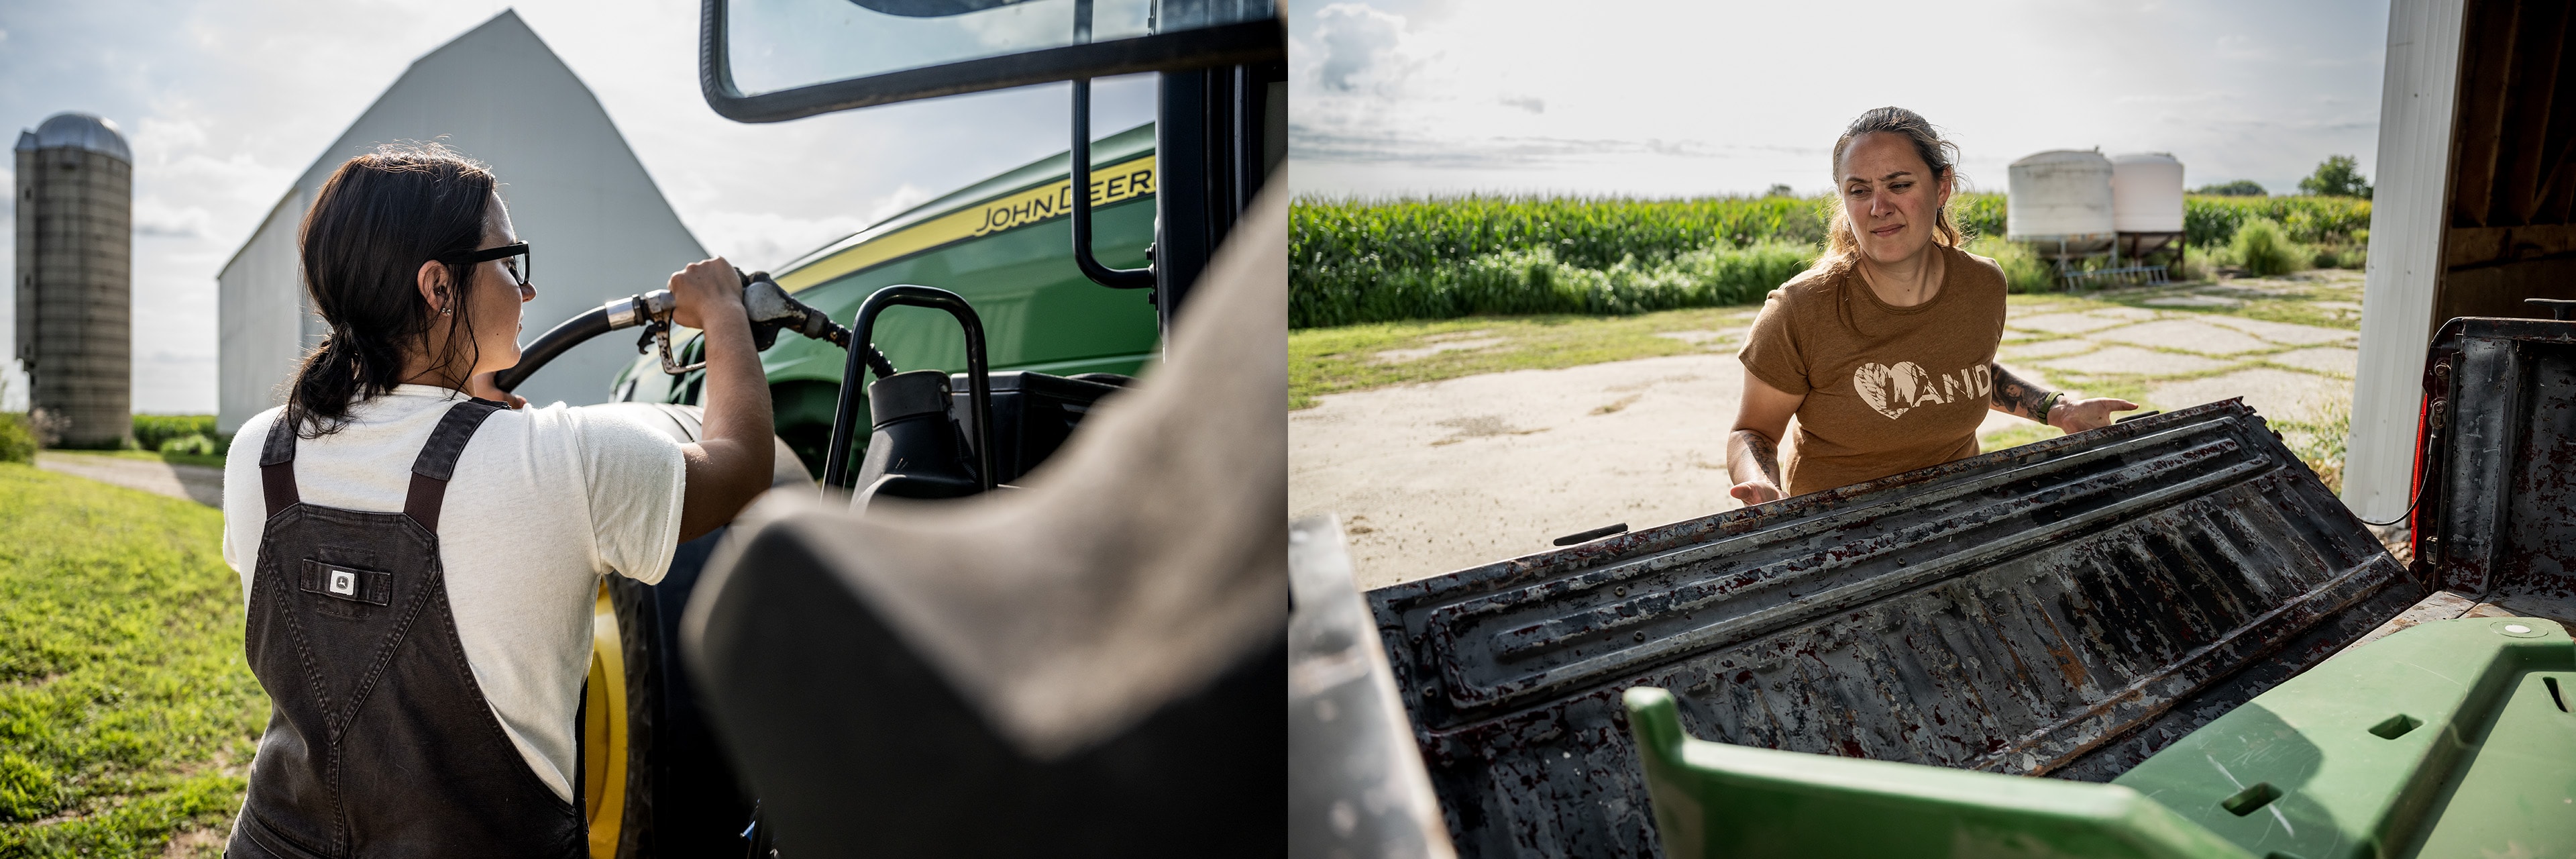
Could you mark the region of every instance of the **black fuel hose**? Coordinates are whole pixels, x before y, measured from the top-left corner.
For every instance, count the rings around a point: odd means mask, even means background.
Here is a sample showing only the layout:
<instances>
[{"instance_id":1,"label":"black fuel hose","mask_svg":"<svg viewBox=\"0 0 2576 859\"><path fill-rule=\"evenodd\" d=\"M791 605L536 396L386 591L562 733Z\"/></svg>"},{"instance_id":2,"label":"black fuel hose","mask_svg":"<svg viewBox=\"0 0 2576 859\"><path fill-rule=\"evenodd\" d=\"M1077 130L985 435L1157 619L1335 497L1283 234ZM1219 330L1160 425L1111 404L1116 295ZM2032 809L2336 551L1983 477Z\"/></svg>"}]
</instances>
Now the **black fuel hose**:
<instances>
[{"instance_id":1,"label":"black fuel hose","mask_svg":"<svg viewBox=\"0 0 2576 859\"><path fill-rule=\"evenodd\" d=\"M522 356L517 365L497 373L494 379L495 386L505 393L512 390L551 361L573 347L613 329L607 307L600 307L570 319L550 329L522 350Z\"/></svg>"}]
</instances>

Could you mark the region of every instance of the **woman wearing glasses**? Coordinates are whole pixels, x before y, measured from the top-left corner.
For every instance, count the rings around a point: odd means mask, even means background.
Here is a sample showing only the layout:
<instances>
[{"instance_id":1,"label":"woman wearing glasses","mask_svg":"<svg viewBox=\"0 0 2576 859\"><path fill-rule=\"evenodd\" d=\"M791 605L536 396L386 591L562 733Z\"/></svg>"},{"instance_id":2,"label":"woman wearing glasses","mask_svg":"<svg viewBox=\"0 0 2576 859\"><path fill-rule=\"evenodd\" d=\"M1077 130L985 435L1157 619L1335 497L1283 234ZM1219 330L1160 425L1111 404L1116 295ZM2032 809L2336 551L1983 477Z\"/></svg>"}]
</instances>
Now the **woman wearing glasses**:
<instances>
[{"instance_id":1,"label":"woman wearing glasses","mask_svg":"<svg viewBox=\"0 0 2576 859\"><path fill-rule=\"evenodd\" d=\"M708 368L703 440L683 446L651 428L560 403L539 409L493 388L492 375L517 363L522 303L534 298L527 257L486 168L438 146L384 148L344 163L325 184L303 224L300 254L308 296L330 331L291 380L285 405L249 419L237 434L226 471L224 558L242 574L247 606L246 657L274 705L227 854L234 856L572 856L583 852L575 721L588 659L598 577L612 573L658 581L679 542L714 530L768 486L772 463L770 404L731 267L719 259L695 263L670 278L679 324L704 329Z\"/></svg>"}]
</instances>

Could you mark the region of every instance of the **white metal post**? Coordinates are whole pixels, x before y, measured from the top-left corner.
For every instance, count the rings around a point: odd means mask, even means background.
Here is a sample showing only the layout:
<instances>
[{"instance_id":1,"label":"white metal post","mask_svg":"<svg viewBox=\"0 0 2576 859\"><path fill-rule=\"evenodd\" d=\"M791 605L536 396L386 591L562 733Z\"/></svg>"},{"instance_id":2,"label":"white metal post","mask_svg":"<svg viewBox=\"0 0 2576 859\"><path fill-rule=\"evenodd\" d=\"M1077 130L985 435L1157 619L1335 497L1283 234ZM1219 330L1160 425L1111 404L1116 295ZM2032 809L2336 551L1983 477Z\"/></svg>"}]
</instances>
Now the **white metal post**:
<instances>
[{"instance_id":1,"label":"white metal post","mask_svg":"<svg viewBox=\"0 0 2576 859\"><path fill-rule=\"evenodd\" d=\"M2408 508L2425 349L2438 320L2432 318L2442 250L2456 90L2461 56L2464 0L2393 0L2390 11L2378 151L2378 178L2369 237L2362 326L2342 498L2363 519L2386 521L2400 516Z\"/></svg>"}]
</instances>

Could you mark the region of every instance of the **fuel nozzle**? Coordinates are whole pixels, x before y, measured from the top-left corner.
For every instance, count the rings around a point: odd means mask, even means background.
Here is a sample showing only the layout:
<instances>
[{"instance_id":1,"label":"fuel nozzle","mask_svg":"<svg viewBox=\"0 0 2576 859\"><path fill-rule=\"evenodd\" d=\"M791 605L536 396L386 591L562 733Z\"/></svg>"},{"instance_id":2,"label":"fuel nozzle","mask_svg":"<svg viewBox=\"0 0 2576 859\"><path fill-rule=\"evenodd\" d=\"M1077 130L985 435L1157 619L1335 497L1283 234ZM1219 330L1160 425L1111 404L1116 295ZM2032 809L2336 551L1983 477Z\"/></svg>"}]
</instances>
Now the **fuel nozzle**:
<instances>
[{"instance_id":1,"label":"fuel nozzle","mask_svg":"<svg viewBox=\"0 0 2576 859\"><path fill-rule=\"evenodd\" d=\"M741 274L744 283L742 301L757 349L764 351L774 345L779 331L786 330L848 349L851 337L848 329L833 322L827 314L790 296L766 271ZM663 371L674 376L705 367L704 360L683 365L674 359L669 340L677 300L669 290L663 289L609 301L603 306L612 330L641 326L644 330L637 343L639 353L659 352ZM871 354L871 365L883 365L883 357ZM889 366L880 374L891 374Z\"/></svg>"},{"instance_id":2,"label":"fuel nozzle","mask_svg":"<svg viewBox=\"0 0 2576 859\"><path fill-rule=\"evenodd\" d=\"M809 338L822 340L847 349L851 340L848 329L832 322L826 314L794 298L766 272L754 272L744 276L743 304L753 329L755 344L762 351L770 347L781 329L790 330Z\"/></svg>"}]
</instances>

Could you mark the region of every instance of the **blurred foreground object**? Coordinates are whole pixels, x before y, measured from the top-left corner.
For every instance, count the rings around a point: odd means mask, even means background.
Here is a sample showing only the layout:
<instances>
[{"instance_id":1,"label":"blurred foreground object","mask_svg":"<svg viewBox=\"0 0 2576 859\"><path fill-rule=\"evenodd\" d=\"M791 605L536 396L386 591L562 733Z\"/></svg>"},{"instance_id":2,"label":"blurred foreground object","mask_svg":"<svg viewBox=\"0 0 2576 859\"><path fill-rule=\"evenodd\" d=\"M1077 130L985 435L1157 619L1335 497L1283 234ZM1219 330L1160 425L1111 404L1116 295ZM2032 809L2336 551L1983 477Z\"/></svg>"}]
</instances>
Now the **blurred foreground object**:
<instances>
[{"instance_id":1,"label":"blurred foreground object","mask_svg":"<svg viewBox=\"0 0 2576 859\"><path fill-rule=\"evenodd\" d=\"M1329 515L1300 519L1290 527L1289 570L1294 608L1289 621L1289 844L1291 855L1303 859L1453 859L1455 852L1418 752L1386 658L1355 584L1352 565L1338 521Z\"/></svg>"},{"instance_id":2,"label":"blurred foreground object","mask_svg":"<svg viewBox=\"0 0 2576 859\"><path fill-rule=\"evenodd\" d=\"M720 734L758 796L782 852L798 855L1282 855L1286 773L1275 739L1286 734L1285 195L1273 191L1259 200L1209 267L1158 371L1100 410L1020 491L853 515L834 503L774 493L748 511L714 559L682 625L688 653Z\"/></svg>"}]
</instances>

